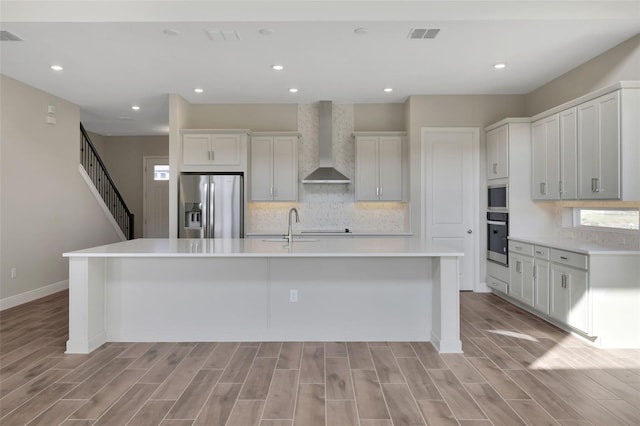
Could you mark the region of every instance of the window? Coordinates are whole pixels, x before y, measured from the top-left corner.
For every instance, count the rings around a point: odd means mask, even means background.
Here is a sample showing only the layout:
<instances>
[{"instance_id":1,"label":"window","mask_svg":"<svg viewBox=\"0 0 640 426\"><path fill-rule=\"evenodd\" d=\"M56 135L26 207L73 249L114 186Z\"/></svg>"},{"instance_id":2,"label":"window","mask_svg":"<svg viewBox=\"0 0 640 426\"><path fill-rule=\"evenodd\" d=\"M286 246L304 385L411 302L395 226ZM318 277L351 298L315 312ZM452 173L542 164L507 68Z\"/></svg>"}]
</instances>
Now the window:
<instances>
[{"instance_id":1,"label":"window","mask_svg":"<svg viewBox=\"0 0 640 426\"><path fill-rule=\"evenodd\" d=\"M168 181L169 179L169 165L154 165L154 181Z\"/></svg>"},{"instance_id":2,"label":"window","mask_svg":"<svg viewBox=\"0 0 640 426\"><path fill-rule=\"evenodd\" d=\"M576 211L576 226L583 226L635 230L640 230L640 210L624 209L617 210L609 209L594 209L578 208Z\"/></svg>"}]
</instances>

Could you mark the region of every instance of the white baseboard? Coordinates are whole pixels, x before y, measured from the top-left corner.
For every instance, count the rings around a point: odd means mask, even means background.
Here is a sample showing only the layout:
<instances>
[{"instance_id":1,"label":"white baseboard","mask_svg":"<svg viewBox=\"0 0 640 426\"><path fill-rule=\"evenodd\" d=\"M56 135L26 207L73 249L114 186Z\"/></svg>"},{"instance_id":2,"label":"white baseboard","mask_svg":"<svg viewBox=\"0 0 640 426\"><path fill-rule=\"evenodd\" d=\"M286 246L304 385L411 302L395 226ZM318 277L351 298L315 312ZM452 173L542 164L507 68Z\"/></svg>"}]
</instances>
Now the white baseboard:
<instances>
[{"instance_id":1,"label":"white baseboard","mask_svg":"<svg viewBox=\"0 0 640 426\"><path fill-rule=\"evenodd\" d=\"M490 293L491 291L491 287L490 287L485 283L487 282L480 282L482 283L478 283L478 284L474 290L474 292L479 293Z\"/></svg>"},{"instance_id":2,"label":"white baseboard","mask_svg":"<svg viewBox=\"0 0 640 426\"><path fill-rule=\"evenodd\" d=\"M55 283L16 295L2 299L0 299L0 311L14 307L64 290L69 288L69 280L64 280L59 282Z\"/></svg>"}]
</instances>

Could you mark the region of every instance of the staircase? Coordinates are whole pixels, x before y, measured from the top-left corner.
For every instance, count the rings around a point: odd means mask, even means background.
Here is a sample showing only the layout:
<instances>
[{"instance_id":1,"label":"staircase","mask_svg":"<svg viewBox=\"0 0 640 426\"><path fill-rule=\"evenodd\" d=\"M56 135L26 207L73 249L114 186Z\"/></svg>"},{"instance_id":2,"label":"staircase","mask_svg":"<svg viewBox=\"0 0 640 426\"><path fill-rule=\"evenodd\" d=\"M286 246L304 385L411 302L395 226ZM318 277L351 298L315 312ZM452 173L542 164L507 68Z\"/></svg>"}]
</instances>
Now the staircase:
<instances>
[{"instance_id":1,"label":"staircase","mask_svg":"<svg viewBox=\"0 0 640 426\"><path fill-rule=\"evenodd\" d=\"M122 233L125 239L134 239L134 216L130 211L114 183L82 124L80 124L81 138L80 159L80 163L109 212Z\"/></svg>"}]
</instances>

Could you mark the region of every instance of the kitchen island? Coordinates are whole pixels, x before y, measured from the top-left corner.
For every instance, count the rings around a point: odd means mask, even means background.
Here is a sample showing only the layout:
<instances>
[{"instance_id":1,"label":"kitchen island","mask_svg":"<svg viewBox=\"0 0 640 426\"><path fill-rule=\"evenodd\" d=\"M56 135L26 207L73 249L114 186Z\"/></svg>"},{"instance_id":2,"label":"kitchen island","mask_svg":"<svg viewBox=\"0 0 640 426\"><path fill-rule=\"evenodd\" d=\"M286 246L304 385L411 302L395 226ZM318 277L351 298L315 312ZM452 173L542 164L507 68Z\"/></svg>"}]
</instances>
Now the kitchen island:
<instances>
[{"instance_id":1,"label":"kitchen island","mask_svg":"<svg viewBox=\"0 0 640 426\"><path fill-rule=\"evenodd\" d=\"M297 239L292 244L266 239L138 239L66 253L70 263L69 286L70 325L66 353L89 353L106 342L165 341L429 341L442 353L461 352L459 329L459 294L458 261L463 253L445 246L435 246L422 239L402 237L372 238L334 237L323 239Z\"/></svg>"}]
</instances>

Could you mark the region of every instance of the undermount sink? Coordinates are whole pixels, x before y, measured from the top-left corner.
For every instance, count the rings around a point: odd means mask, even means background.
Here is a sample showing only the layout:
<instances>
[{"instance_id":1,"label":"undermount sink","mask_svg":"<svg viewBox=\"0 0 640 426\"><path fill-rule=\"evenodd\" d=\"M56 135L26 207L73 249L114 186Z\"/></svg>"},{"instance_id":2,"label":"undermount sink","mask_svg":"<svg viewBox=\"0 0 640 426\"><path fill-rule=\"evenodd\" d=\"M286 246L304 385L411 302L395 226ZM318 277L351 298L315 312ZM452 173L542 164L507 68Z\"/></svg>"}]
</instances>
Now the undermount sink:
<instances>
[{"instance_id":1,"label":"undermount sink","mask_svg":"<svg viewBox=\"0 0 640 426\"><path fill-rule=\"evenodd\" d=\"M297 238L293 237L293 243L300 242L313 242L318 241L317 239L309 238ZM273 242L288 243L288 240L284 238L269 238L267 239L263 239L264 242Z\"/></svg>"}]
</instances>

